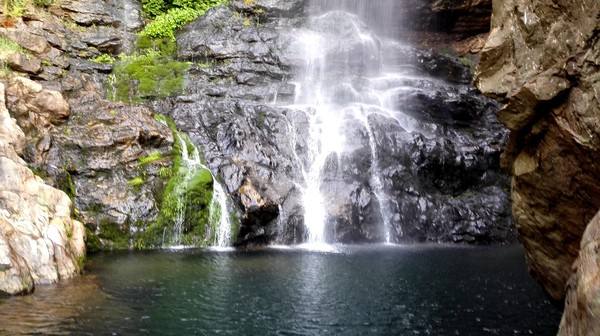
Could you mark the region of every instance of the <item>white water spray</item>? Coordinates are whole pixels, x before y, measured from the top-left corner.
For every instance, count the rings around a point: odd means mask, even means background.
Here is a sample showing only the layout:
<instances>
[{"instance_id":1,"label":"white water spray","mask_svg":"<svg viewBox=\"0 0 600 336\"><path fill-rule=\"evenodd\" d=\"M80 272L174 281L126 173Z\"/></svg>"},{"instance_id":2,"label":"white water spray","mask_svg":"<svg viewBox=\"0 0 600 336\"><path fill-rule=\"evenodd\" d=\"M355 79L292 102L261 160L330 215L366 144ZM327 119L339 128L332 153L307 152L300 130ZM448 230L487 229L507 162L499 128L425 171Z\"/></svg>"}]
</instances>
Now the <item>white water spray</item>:
<instances>
[{"instance_id":1,"label":"white water spray","mask_svg":"<svg viewBox=\"0 0 600 336\"><path fill-rule=\"evenodd\" d=\"M364 1L343 2L337 1L332 3L332 7L324 6L318 1L312 1L309 9L316 11L308 22L307 27L294 32L295 43L292 47L301 67L297 75L295 102L291 107L302 111L306 114L309 124L307 144L308 152L306 163L300 165L303 169L303 180L300 184L304 211L304 221L308 234L306 244L311 245L328 244L327 234L334 228L328 228L330 205L322 192L324 185L324 172L328 169L327 164L337 158L338 162L353 139L346 139L353 131L345 128L355 121L359 121L368 137L371 163L370 172L370 188L379 205L381 220L381 238L383 242L392 243L402 234L402 229L393 223L390 206L396 203L387 194L379 155L374 122L394 122L410 132L419 124L411 117L402 113L390 98L405 87L406 79L410 77L404 67L386 63L386 53L383 48L402 47L397 41L380 39L363 24L358 14L366 17L371 5ZM338 10L354 9L355 15ZM372 4L383 14L385 8ZM369 23L377 22L376 18L370 18Z\"/></svg>"}]
</instances>

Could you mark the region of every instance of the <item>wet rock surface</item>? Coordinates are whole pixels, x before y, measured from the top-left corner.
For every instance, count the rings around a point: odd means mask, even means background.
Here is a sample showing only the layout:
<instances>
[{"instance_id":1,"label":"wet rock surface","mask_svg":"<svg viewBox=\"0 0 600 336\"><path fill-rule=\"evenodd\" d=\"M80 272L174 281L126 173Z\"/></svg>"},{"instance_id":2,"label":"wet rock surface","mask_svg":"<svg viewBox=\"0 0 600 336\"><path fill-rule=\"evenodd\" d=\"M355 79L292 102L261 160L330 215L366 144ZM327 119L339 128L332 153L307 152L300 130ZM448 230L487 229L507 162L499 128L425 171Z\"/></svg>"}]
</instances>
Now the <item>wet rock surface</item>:
<instances>
[{"instance_id":1,"label":"wet rock surface","mask_svg":"<svg viewBox=\"0 0 600 336\"><path fill-rule=\"evenodd\" d=\"M532 1L494 1L493 29L482 54L477 76L477 85L484 93L496 97L505 104L498 114L500 120L511 129L508 147L503 156L503 164L513 173L512 184L513 215L525 248L531 272L554 298L562 299L571 271L571 265L577 257L583 232L600 207L600 190L598 186L600 148L598 126L599 122L598 73L600 44L598 39L600 4L596 1L576 1L570 2Z\"/></svg>"},{"instance_id":2,"label":"wet rock surface","mask_svg":"<svg viewBox=\"0 0 600 336\"><path fill-rule=\"evenodd\" d=\"M11 108L27 126L23 157L48 182L70 194L96 248L131 248L133 235L147 223L156 220L164 179L160 177L160 170L172 164L173 137L167 126L153 119L153 111L171 116L202 150L207 163L233 199L232 213L243 222L235 245L305 242L307 234L302 199L303 169L310 160L309 115L295 105L297 72L305 66L294 45L298 31L308 21L307 1L256 0L252 2L233 0L228 7L215 8L177 34L178 60L191 62L185 93L175 97L147 102L149 108L106 101L103 96L112 65L95 63L90 60L104 52L115 54L133 47L134 33L142 24L137 3L84 1L65 1L43 14L30 15L28 20L18 21L14 28L0 28L0 34L21 44L42 66L12 62L36 81L44 92L60 92L70 107L69 114L39 112L32 105L20 113L23 103ZM498 163L505 132L494 119L495 103L479 95L470 85L470 63L439 53L394 45L383 54L401 60L411 75L399 82L376 85L403 85L406 89L390 98L396 107L402 107L403 121L373 113L365 122L354 118L345 121L349 146L346 151L327 159L322 190L328 209L328 240L348 243L384 241L381 207L372 176L375 170L379 172L395 241L428 241L482 243L513 241L514 236L507 210L507 179L499 172ZM337 22L350 29L353 23L343 14L320 23L323 30L336 30ZM351 34L344 34L343 41L355 51L365 47ZM140 165L140 159L154 153L163 158L148 166ZM447 3L429 4L426 10L446 11ZM459 12L482 5L478 2L450 8ZM29 100L31 94L17 93L14 102ZM329 58L338 53L333 47Z\"/></svg>"},{"instance_id":3,"label":"wet rock surface","mask_svg":"<svg viewBox=\"0 0 600 336\"><path fill-rule=\"evenodd\" d=\"M349 144L345 152L329 158L323 175L325 181L321 189L329 212L328 240L349 243L383 241L381 207L375 194L372 177L375 168L370 145L374 141L385 192L388 196L394 240L484 243L511 241L515 237L510 221L507 178L499 171L499 157L507 133L495 119L496 103L480 95L470 84L471 70L457 59L431 52L402 47L387 52L399 58L404 57L414 76L403 80L407 89L393 97L394 103L415 126L408 128L400 121L374 114L368 120L374 139L369 139L369 131L359 120L348 120L344 126ZM306 240L301 199L302 169L309 159L308 115L293 106L295 92L294 75L303 64L294 51L292 34L307 20L300 16L290 20L285 14L254 25L255 17L246 18L227 8L219 8L185 28L178 36L179 58L196 62L190 71L185 96L154 104L154 108L173 117L179 127L186 132L200 145L211 169L217 172L238 204L243 205L242 189L247 178L265 201L279 206L277 218L263 217L242 228L238 243L247 244L271 242L298 243ZM252 216L241 206L242 216ZM267 5L258 0L258 7ZM235 1L231 7L242 6ZM275 213L265 209L266 214Z\"/></svg>"}]
</instances>

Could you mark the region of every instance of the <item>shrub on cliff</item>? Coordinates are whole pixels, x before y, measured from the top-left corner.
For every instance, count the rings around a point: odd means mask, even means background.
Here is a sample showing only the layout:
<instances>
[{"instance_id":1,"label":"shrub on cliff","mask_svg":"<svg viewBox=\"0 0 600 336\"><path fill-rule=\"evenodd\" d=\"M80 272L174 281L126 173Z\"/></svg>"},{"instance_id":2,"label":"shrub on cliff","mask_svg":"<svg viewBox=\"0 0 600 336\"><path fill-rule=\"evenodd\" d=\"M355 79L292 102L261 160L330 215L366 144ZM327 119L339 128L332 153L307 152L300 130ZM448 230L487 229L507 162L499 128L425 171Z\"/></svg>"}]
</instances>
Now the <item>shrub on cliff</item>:
<instances>
[{"instance_id":1,"label":"shrub on cliff","mask_svg":"<svg viewBox=\"0 0 600 336\"><path fill-rule=\"evenodd\" d=\"M157 51L147 50L141 53L127 56L121 56L118 62L115 63L112 74L109 79L108 88L109 97L114 100L130 102L137 102L145 98L152 98L157 97L161 98L170 96L179 92L183 89L184 79L184 75L189 66L188 63L175 61Z\"/></svg>"},{"instance_id":2,"label":"shrub on cliff","mask_svg":"<svg viewBox=\"0 0 600 336\"><path fill-rule=\"evenodd\" d=\"M144 15L154 19L140 32L140 36L158 39L163 38L175 39L175 32L184 25L193 21L204 14L205 12L214 7L225 3L228 0L175 0L171 2L160 0L144 0L142 4Z\"/></svg>"}]
</instances>

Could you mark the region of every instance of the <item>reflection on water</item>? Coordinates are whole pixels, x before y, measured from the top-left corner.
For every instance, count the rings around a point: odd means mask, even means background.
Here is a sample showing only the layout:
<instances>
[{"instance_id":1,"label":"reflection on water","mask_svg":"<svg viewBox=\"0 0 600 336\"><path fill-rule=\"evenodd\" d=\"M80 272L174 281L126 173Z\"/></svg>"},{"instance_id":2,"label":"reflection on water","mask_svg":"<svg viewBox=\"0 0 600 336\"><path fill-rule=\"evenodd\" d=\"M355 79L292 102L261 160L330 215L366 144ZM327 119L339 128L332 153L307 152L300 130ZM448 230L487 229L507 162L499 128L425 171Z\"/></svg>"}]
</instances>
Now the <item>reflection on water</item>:
<instances>
[{"instance_id":1,"label":"reflection on water","mask_svg":"<svg viewBox=\"0 0 600 336\"><path fill-rule=\"evenodd\" d=\"M187 251L107 254L91 257L88 274L79 279L56 286L38 288L31 297L0 298L0 334L15 335L23 334L130 335L144 334L179 335L491 335L555 335L560 316L559 310L548 302L540 289L527 275L521 249L516 247L489 248L407 247L378 246L374 247L338 247L335 254L292 249L278 249L250 252Z\"/></svg>"}]
</instances>

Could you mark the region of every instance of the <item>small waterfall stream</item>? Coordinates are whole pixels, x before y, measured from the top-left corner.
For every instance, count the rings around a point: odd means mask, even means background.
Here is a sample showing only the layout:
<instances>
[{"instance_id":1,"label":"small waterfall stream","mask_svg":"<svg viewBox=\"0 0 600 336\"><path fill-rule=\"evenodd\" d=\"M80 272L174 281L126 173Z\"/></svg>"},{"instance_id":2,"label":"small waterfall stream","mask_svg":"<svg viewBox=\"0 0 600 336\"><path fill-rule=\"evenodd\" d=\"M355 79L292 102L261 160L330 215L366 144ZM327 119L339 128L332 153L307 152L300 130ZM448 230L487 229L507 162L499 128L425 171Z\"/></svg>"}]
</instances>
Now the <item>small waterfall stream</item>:
<instances>
[{"instance_id":1,"label":"small waterfall stream","mask_svg":"<svg viewBox=\"0 0 600 336\"><path fill-rule=\"evenodd\" d=\"M213 182L213 192L209 207L208 227L216 232L210 232L206 235L214 238L211 243L211 247L228 247L231 243L231 238L232 224L229 217L227 201L227 195L222 186L208 167L201 162L200 153L197 147L190 141L186 141L180 133L176 132L176 139L181 149L181 167L185 174L175 191L178 200L174 220L172 241L170 243L170 247L181 247L183 242L183 230L186 219L186 205L185 194L193 177L201 170L206 170L210 172Z\"/></svg>"}]
</instances>

